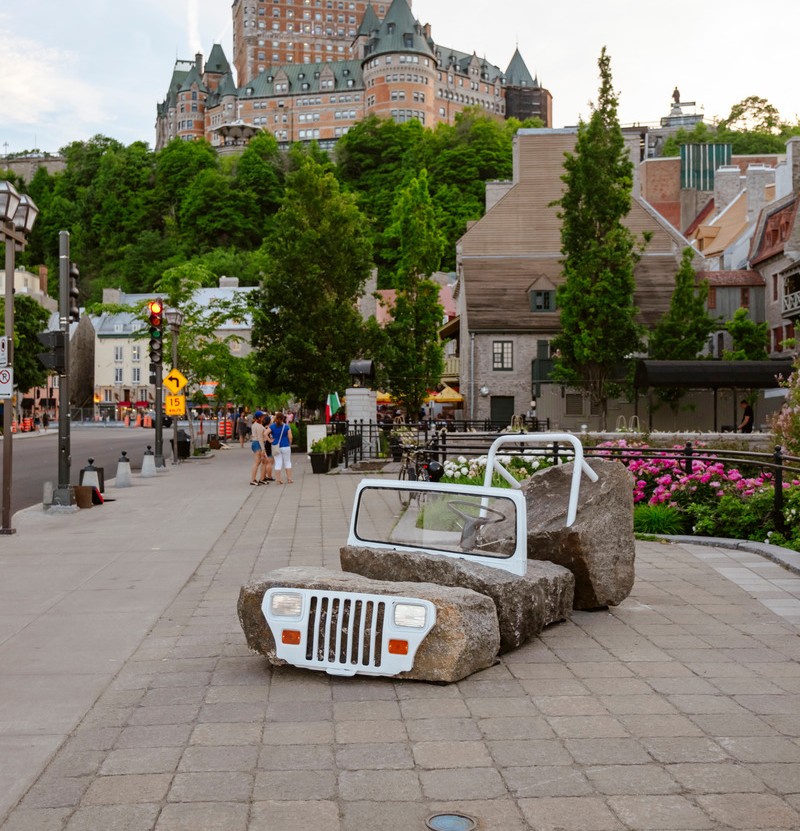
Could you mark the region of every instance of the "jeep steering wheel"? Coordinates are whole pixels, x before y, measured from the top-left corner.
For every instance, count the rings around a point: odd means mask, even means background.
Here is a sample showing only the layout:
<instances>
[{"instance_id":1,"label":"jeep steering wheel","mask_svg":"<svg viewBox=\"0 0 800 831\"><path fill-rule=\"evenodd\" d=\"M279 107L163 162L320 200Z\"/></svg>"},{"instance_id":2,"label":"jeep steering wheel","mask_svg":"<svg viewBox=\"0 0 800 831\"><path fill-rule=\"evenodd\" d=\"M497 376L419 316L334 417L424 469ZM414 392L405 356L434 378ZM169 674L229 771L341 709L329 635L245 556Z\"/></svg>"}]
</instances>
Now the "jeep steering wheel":
<instances>
[{"instance_id":1,"label":"jeep steering wheel","mask_svg":"<svg viewBox=\"0 0 800 831\"><path fill-rule=\"evenodd\" d=\"M480 546L480 533L484 526L502 521L506 519L505 515L497 509L481 506L474 502L463 500L454 500L446 503L451 510L464 522L459 545L462 550L471 550ZM473 510L480 509L482 516L473 516L465 512L458 506L464 506Z\"/></svg>"}]
</instances>

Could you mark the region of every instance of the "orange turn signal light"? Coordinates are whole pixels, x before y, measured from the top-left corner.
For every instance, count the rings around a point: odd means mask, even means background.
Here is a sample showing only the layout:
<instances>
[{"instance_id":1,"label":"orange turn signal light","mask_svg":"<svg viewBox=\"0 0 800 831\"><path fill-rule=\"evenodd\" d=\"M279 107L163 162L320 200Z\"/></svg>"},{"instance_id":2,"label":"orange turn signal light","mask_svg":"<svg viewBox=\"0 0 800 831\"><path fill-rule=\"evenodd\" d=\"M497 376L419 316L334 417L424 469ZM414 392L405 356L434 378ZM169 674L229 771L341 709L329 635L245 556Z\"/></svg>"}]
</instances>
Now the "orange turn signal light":
<instances>
[{"instance_id":1,"label":"orange turn signal light","mask_svg":"<svg viewBox=\"0 0 800 831\"><path fill-rule=\"evenodd\" d=\"M407 655L409 647L408 642L404 640L390 639L388 645L388 651L390 654L401 655Z\"/></svg>"},{"instance_id":2,"label":"orange turn signal light","mask_svg":"<svg viewBox=\"0 0 800 831\"><path fill-rule=\"evenodd\" d=\"M294 630L283 630L281 639L283 644L294 645L299 645L301 642L301 632Z\"/></svg>"}]
</instances>

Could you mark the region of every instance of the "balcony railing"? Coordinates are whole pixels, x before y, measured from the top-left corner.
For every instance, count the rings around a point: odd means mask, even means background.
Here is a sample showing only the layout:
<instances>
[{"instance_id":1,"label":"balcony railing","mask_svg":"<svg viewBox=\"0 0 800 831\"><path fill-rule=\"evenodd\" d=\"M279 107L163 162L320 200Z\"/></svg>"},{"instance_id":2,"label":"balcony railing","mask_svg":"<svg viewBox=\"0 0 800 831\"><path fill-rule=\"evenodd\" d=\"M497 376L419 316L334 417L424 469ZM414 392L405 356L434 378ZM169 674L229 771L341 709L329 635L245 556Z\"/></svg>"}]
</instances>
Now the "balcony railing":
<instances>
[{"instance_id":1,"label":"balcony railing","mask_svg":"<svg viewBox=\"0 0 800 831\"><path fill-rule=\"evenodd\" d=\"M445 357L444 364L443 378L448 379L459 379L460 360L458 356L452 357Z\"/></svg>"},{"instance_id":2,"label":"balcony railing","mask_svg":"<svg viewBox=\"0 0 800 831\"><path fill-rule=\"evenodd\" d=\"M782 311L783 316L786 317L792 318L800 316L800 291L792 292L793 293L784 294L783 298Z\"/></svg>"}]
</instances>

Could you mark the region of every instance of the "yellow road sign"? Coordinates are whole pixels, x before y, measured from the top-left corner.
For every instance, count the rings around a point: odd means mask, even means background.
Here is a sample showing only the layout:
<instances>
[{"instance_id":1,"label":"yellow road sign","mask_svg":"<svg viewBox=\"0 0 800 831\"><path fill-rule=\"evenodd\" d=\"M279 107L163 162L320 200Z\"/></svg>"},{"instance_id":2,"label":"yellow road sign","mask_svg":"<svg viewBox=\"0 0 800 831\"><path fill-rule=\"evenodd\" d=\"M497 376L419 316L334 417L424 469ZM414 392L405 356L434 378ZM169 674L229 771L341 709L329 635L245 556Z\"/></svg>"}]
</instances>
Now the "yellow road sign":
<instances>
[{"instance_id":1,"label":"yellow road sign","mask_svg":"<svg viewBox=\"0 0 800 831\"><path fill-rule=\"evenodd\" d=\"M185 415L186 411L185 400L185 396L181 395L168 395L165 399L165 413L169 416L176 416Z\"/></svg>"},{"instance_id":2,"label":"yellow road sign","mask_svg":"<svg viewBox=\"0 0 800 831\"><path fill-rule=\"evenodd\" d=\"M171 391L176 394L187 385L188 382L185 376L178 370L173 368L163 380L163 384Z\"/></svg>"}]
</instances>

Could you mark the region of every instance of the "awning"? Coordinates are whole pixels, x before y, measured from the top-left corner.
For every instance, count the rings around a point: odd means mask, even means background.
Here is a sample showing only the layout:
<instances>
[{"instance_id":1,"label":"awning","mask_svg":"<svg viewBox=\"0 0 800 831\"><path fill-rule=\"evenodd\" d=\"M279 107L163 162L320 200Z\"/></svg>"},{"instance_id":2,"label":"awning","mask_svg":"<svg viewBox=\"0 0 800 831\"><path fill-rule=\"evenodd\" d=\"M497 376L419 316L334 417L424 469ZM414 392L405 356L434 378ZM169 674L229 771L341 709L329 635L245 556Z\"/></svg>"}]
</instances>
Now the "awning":
<instances>
[{"instance_id":1,"label":"awning","mask_svg":"<svg viewBox=\"0 0 800 831\"><path fill-rule=\"evenodd\" d=\"M460 393L445 383L442 390L430 396L427 400L431 402L444 404L449 403L458 403L463 402L463 398Z\"/></svg>"},{"instance_id":2,"label":"awning","mask_svg":"<svg viewBox=\"0 0 800 831\"><path fill-rule=\"evenodd\" d=\"M675 387L691 389L717 389L724 388L747 389L766 389L779 387L777 376L788 377L792 370L792 359L787 359L759 361L722 361L716 360L670 361L642 360L637 362L634 380L634 386L638 388L655 387Z\"/></svg>"},{"instance_id":3,"label":"awning","mask_svg":"<svg viewBox=\"0 0 800 831\"><path fill-rule=\"evenodd\" d=\"M151 406L151 402L147 400L141 400L135 402L134 406L138 408L147 408Z\"/></svg>"},{"instance_id":4,"label":"awning","mask_svg":"<svg viewBox=\"0 0 800 831\"><path fill-rule=\"evenodd\" d=\"M131 407L132 405L131 401L129 400L122 400L124 401L120 401L116 402L116 406L123 407Z\"/></svg>"}]
</instances>

